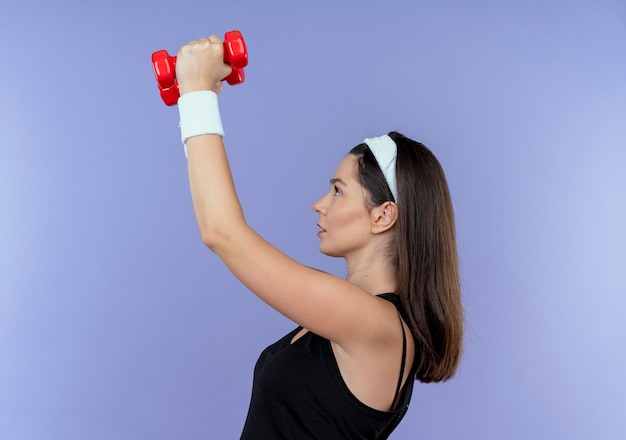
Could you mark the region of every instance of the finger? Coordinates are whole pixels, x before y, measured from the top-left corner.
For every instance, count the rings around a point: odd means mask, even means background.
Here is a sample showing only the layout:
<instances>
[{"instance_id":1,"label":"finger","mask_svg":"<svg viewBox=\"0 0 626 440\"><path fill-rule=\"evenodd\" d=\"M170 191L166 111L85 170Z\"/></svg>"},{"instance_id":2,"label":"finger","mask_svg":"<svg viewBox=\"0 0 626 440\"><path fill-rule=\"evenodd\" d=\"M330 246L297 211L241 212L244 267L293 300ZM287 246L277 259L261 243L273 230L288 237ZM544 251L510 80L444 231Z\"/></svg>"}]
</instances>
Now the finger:
<instances>
[{"instance_id":1,"label":"finger","mask_svg":"<svg viewBox=\"0 0 626 440\"><path fill-rule=\"evenodd\" d=\"M213 35L209 36L208 40L215 44L222 44L222 40L218 37L216 35Z\"/></svg>"},{"instance_id":2,"label":"finger","mask_svg":"<svg viewBox=\"0 0 626 440\"><path fill-rule=\"evenodd\" d=\"M186 44L182 45L179 49L178 53L179 55L190 50L192 48L198 43L197 40L191 40Z\"/></svg>"}]
</instances>

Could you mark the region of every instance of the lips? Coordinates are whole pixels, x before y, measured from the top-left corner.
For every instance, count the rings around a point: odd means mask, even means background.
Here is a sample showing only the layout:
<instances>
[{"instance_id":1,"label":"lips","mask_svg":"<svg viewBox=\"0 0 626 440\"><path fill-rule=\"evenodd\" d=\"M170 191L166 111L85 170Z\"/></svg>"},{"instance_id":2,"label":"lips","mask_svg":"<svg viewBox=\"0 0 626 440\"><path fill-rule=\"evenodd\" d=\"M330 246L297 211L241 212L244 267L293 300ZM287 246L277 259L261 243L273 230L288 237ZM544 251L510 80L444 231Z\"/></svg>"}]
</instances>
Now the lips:
<instances>
[{"instance_id":1,"label":"lips","mask_svg":"<svg viewBox=\"0 0 626 440\"><path fill-rule=\"evenodd\" d=\"M320 229L320 231L318 231L318 235L323 233L327 231L318 223L317 225Z\"/></svg>"}]
</instances>

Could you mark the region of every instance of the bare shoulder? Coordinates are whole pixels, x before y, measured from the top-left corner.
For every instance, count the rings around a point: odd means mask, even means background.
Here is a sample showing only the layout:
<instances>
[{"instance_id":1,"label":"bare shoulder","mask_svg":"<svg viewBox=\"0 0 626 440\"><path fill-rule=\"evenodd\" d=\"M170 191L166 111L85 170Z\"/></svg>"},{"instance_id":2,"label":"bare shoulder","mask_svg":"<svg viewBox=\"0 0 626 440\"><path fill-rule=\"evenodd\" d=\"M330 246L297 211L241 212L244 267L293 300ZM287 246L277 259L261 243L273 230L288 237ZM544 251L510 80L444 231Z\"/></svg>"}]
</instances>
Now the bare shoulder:
<instances>
[{"instance_id":1,"label":"bare shoulder","mask_svg":"<svg viewBox=\"0 0 626 440\"><path fill-rule=\"evenodd\" d=\"M359 339L350 343L341 345L331 341L332 349L341 375L348 389L363 403L373 408L383 411L389 410L393 401L402 369L401 387L411 378L411 368L415 354L415 345L407 324L403 321L394 305L388 301L379 298L387 311L387 316L383 325L378 325L379 328L387 328L387 332L381 332L371 339Z\"/></svg>"}]
</instances>

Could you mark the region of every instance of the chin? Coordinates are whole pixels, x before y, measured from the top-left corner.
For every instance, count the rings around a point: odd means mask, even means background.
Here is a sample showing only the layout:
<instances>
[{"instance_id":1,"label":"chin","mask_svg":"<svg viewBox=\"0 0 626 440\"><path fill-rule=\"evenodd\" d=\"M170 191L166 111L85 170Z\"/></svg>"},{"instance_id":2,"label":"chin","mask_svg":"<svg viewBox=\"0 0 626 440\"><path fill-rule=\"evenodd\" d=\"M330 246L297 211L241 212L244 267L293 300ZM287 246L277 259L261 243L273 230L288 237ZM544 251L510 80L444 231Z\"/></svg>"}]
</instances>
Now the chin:
<instances>
[{"instance_id":1,"label":"chin","mask_svg":"<svg viewBox=\"0 0 626 440\"><path fill-rule=\"evenodd\" d=\"M338 252L320 245L319 249L321 253L327 256L332 257L342 257L342 254Z\"/></svg>"}]
</instances>

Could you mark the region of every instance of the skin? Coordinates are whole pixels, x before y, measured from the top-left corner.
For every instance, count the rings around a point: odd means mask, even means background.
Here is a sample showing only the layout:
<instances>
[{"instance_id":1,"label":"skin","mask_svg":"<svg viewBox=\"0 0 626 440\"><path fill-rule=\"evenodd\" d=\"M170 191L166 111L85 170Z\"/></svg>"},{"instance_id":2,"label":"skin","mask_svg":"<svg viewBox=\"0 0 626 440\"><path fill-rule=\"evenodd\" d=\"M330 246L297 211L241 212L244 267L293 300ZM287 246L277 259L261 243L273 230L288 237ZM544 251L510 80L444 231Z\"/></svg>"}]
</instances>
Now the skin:
<instances>
[{"instance_id":1,"label":"skin","mask_svg":"<svg viewBox=\"0 0 626 440\"><path fill-rule=\"evenodd\" d=\"M312 205L319 216L320 250L327 255L345 258L349 275L344 279L309 268L295 261L267 242L246 223L235 189L222 138L216 135L200 135L187 140L189 181L196 219L203 242L219 256L233 274L252 292L276 310L304 328L293 340L310 331L330 340L344 381L355 396L369 407L384 411L390 410L397 383L402 352L402 330L395 306L375 295L395 291L395 270L386 257L397 219L397 206L391 201L375 207L368 207L365 191L358 181L355 158L349 155L340 163L333 177L329 192ZM221 91L221 79L230 74L230 66L223 64L223 45L218 37L213 36L186 44L178 51L176 72L181 95L200 90ZM414 358L413 338L407 337L407 367ZM406 334L411 335L407 326L403 323ZM409 376L408 367L403 381Z\"/></svg>"}]
</instances>

